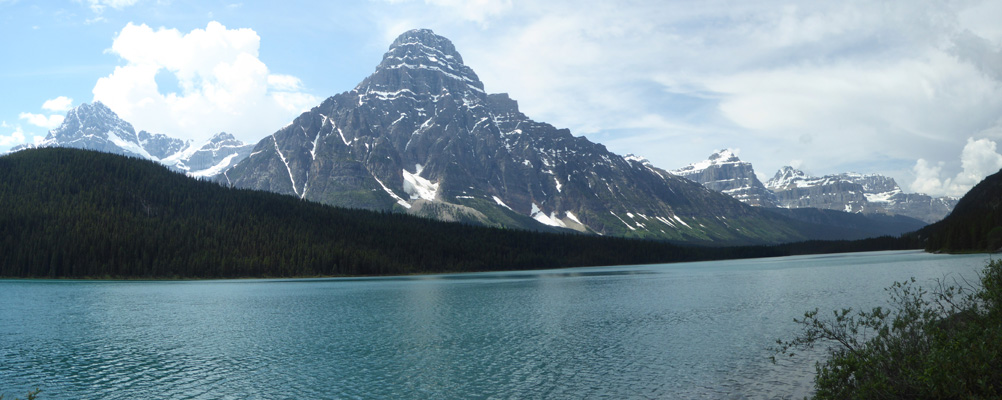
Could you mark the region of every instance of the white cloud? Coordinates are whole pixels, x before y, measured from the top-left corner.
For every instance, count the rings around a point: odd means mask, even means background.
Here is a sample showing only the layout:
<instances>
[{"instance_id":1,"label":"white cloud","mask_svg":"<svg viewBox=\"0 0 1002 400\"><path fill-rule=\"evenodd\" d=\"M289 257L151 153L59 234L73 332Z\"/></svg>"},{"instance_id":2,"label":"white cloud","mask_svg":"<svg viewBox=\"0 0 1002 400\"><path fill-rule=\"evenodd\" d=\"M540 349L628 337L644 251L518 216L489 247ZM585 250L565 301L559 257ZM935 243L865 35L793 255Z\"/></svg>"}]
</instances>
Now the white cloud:
<instances>
[{"instance_id":1,"label":"white cloud","mask_svg":"<svg viewBox=\"0 0 1002 400\"><path fill-rule=\"evenodd\" d=\"M961 153L961 172L953 177L949 177L943 172L944 162L934 164L920 158L913 168L916 178L911 187L913 191L935 195L961 196L986 177L999 171L1002 167L1002 154L998 154L996 142L986 139L978 139L968 138L967 142Z\"/></svg>"},{"instance_id":2,"label":"white cloud","mask_svg":"<svg viewBox=\"0 0 1002 400\"><path fill-rule=\"evenodd\" d=\"M489 20L496 18L505 14L512 10L513 6L513 0L424 0L417 3L436 6L445 11L451 17L474 22L486 27ZM415 3L410 0L384 0L384 2L396 5L411 3ZM395 33L393 37L403 31Z\"/></svg>"},{"instance_id":3,"label":"white cloud","mask_svg":"<svg viewBox=\"0 0 1002 400\"><path fill-rule=\"evenodd\" d=\"M946 194L946 188L952 183L950 178L941 178L944 162L932 163L924 159L918 159L913 169L916 178L911 185L911 191L938 196Z\"/></svg>"},{"instance_id":4,"label":"white cloud","mask_svg":"<svg viewBox=\"0 0 1002 400\"><path fill-rule=\"evenodd\" d=\"M968 139L967 144L964 148L961 157L962 171L954 180L954 184L967 190L977 184L987 176L995 173L1002 169L1002 156L996 150L996 142L986 139L980 139L978 140Z\"/></svg>"},{"instance_id":5,"label":"white cloud","mask_svg":"<svg viewBox=\"0 0 1002 400\"><path fill-rule=\"evenodd\" d=\"M136 4L139 0L86 0L86 4L90 7L93 12L97 13L101 13L108 7L115 9L122 9L129 6Z\"/></svg>"},{"instance_id":6,"label":"white cloud","mask_svg":"<svg viewBox=\"0 0 1002 400\"><path fill-rule=\"evenodd\" d=\"M468 20L483 24L489 19L503 14L512 8L512 0L425 0L427 3L452 9L460 16Z\"/></svg>"},{"instance_id":7,"label":"white cloud","mask_svg":"<svg viewBox=\"0 0 1002 400\"><path fill-rule=\"evenodd\" d=\"M14 132L9 135L0 135L0 146L8 147L24 143L25 141L25 137L24 133L20 127L16 127Z\"/></svg>"},{"instance_id":8,"label":"white cloud","mask_svg":"<svg viewBox=\"0 0 1002 400\"><path fill-rule=\"evenodd\" d=\"M52 129L57 127L64 121L64 116L62 115L55 114L47 116L42 114L36 114L23 112L19 114L19 118L26 120L31 124L37 126L48 129Z\"/></svg>"},{"instance_id":9,"label":"white cloud","mask_svg":"<svg viewBox=\"0 0 1002 400\"><path fill-rule=\"evenodd\" d=\"M65 96L59 96L59 97L45 101L42 106L42 108L49 111L58 112L63 112L67 111L72 108L73 100Z\"/></svg>"},{"instance_id":10,"label":"white cloud","mask_svg":"<svg viewBox=\"0 0 1002 400\"><path fill-rule=\"evenodd\" d=\"M107 77L99 79L93 90L95 100L101 101L137 128L184 138L201 139L225 130L246 141L256 141L278 129L307 108L318 103L319 99L303 91L301 81L293 76L272 74L258 56L260 37L251 29L229 29L214 20L204 28L182 33L175 29L152 29L145 25L127 24L115 39L110 52L118 55L126 62ZM157 73L171 73L177 80L179 93L162 93L156 82Z\"/></svg>"}]
</instances>

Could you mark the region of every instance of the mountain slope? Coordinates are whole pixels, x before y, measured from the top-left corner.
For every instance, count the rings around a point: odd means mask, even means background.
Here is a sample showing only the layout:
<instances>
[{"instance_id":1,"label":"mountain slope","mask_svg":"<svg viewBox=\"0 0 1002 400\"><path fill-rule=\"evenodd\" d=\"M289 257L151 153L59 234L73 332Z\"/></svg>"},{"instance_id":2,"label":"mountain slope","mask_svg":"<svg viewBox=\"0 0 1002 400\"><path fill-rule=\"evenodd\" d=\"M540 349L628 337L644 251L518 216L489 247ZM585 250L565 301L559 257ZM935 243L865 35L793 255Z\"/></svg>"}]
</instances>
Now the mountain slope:
<instances>
[{"instance_id":1,"label":"mountain slope","mask_svg":"<svg viewBox=\"0 0 1002 400\"><path fill-rule=\"evenodd\" d=\"M811 236L823 240L854 240L884 236L897 237L904 234L913 232L928 225L924 222L914 218L900 215L849 213L843 211L812 208L768 208L764 210L804 223L800 230L812 232Z\"/></svg>"},{"instance_id":2,"label":"mountain slope","mask_svg":"<svg viewBox=\"0 0 1002 400\"><path fill-rule=\"evenodd\" d=\"M397 210L437 218L461 216L463 220L494 226L512 226L507 220L534 220L516 227L548 226L602 234L674 240L737 243L781 242L807 238L790 225L786 219L764 213L638 160L628 160L582 137L574 137L569 131L531 120L519 111L517 103L504 94L487 94L477 76L465 63L450 41L427 30L413 30L396 39L373 74L361 82L354 90L333 96L257 144L249 157L219 178L238 187L271 191L334 205L379 210Z\"/></svg>"},{"instance_id":3,"label":"mountain slope","mask_svg":"<svg viewBox=\"0 0 1002 400\"><path fill-rule=\"evenodd\" d=\"M182 278L397 274L431 272L530 269L593 265L612 265L776 255L787 254L771 248L709 249L676 246L661 242L571 234L548 234L447 223L399 214L335 208L271 193L227 188L213 183L189 178L154 162L100 152L63 148L44 148L27 150L0 157L0 233L0 277L111 277Z\"/></svg>"},{"instance_id":4,"label":"mountain slope","mask_svg":"<svg viewBox=\"0 0 1002 400\"><path fill-rule=\"evenodd\" d=\"M959 200L949 216L917 232L918 237L926 240L926 249L930 251L962 252L967 251L989 251L996 252L1002 250L1002 171L986 177Z\"/></svg>"}]
</instances>

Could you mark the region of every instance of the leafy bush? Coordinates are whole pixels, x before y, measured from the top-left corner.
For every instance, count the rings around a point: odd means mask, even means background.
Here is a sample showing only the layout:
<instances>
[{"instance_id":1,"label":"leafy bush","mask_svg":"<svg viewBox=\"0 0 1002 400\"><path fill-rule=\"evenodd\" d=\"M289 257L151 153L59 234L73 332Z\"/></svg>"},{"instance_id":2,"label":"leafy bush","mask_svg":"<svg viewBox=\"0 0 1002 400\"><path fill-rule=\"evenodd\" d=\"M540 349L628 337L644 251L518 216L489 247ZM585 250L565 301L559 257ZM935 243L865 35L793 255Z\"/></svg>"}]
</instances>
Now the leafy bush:
<instances>
[{"instance_id":1,"label":"leafy bush","mask_svg":"<svg viewBox=\"0 0 1002 400\"><path fill-rule=\"evenodd\" d=\"M777 340L777 353L793 356L793 349L807 349L819 344L827 345L828 359L816 365L815 397L819 399L960 398L1002 398L1002 262L996 260L989 263L981 274L980 285L970 283L960 278L949 284L941 280L931 292L915 285L915 280L896 283L887 289L891 300L889 308L877 307L869 311L838 310L825 317L816 309L795 320L802 328L801 333L790 341Z\"/></svg>"}]
</instances>

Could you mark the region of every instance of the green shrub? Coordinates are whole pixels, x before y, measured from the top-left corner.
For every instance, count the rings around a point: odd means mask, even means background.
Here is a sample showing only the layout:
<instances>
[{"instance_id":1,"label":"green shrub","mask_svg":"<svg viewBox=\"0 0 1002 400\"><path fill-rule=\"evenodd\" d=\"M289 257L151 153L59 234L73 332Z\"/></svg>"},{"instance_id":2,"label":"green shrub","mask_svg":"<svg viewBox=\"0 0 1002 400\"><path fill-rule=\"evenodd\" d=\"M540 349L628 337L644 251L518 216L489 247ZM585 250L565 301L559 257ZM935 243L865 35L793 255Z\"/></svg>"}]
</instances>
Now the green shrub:
<instances>
[{"instance_id":1,"label":"green shrub","mask_svg":"<svg viewBox=\"0 0 1002 400\"><path fill-rule=\"evenodd\" d=\"M799 335L790 341L777 340L777 353L793 356L793 349L811 348L819 343L827 345L828 359L816 365L815 398L822 399L959 398L1002 398L1002 262L992 260L981 274L980 285L972 284L960 278L949 284L941 280L931 293L915 284L915 280L896 283L887 289L891 300L889 308L877 307L869 311L838 310L825 317L816 310L805 313L804 318L793 320L803 328Z\"/></svg>"}]
</instances>

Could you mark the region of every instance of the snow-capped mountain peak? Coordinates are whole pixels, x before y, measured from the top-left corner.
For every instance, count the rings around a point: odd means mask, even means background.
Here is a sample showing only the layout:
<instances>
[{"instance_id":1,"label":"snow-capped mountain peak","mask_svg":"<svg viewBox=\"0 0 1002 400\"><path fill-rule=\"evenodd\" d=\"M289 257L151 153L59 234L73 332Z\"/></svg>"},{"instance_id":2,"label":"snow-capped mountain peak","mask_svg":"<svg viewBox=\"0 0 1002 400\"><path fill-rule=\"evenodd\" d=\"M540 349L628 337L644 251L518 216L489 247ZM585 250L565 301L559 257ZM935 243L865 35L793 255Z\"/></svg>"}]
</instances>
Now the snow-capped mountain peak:
<instances>
[{"instance_id":1,"label":"snow-capped mountain peak","mask_svg":"<svg viewBox=\"0 0 1002 400\"><path fill-rule=\"evenodd\" d=\"M132 125L121 118L101 102L97 101L91 104L83 104L68 111L66 116L60 126L50 131L42 143L35 145L25 145L12 148L12 152L34 147L69 147L94 150L150 159L160 160L144 148Z\"/></svg>"},{"instance_id":2,"label":"snow-capped mountain peak","mask_svg":"<svg viewBox=\"0 0 1002 400\"><path fill-rule=\"evenodd\" d=\"M801 170L788 166L784 166L779 169L773 177L765 183L766 187L774 191L790 187L796 187L799 182L804 182L813 178Z\"/></svg>"},{"instance_id":3,"label":"snow-capped mountain peak","mask_svg":"<svg viewBox=\"0 0 1002 400\"><path fill-rule=\"evenodd\" d=\"M714 162L718 164L723 163L733 163L740 162L740 159L729 149L722 149L713 154L711 154L708 158L709 161Z\"/></svg>"},{"instance_id":4,"label":"snow-capped mountain peak","mask_svg":"<svg viewBox=\"0 0 1002 400\"><path fill-rule=\"evenodd\" d=\"M893 178L875 174L861 174L851 172L814 177L786 165L778 171L765 185L776 194L782 208L815 208L840 210L852 212L902 214L931 223L940 220L948 214L956 203L956 199L948 198L935 198L921 193L904 193Z\"/></svg>"},{"instance_id":5,"label":"snow-capped mountain peak","mask_svg":"<svg viewBox=\"0 0 1002 400\"><path fill-rule=\"evenodd\" d=\"M741 161L730 149L722 149L710 155L707 159L670 172L674 174L702 184L710 189L722 192L751 205L773 207L777 205L775 198L757 177L751 163Z\"/></svg>"},{"instance_id":6,"label":"snow-capped mountain peak","mask_svg":"<svg viewBox=\"0 0 1002 400\"><path fill-rule=\"evenodd\" d=\"M148 159L159 162L174 169L185 172L192 176L207 177L215 176L241 160L249 154L252 146L246 145L227 133L221 133L202 143L196 143L175 138L162 134L155 134L144 131L136 132L131 124L121 119L115 112L99 101L89 104L83 104L68 111L63 123L57 128L50 131L45 140L37 145L28 145L15 147L12 152L34 147L68 147L100 151Z\"/></svg>"},{"instance_id":7,"label":"snow-capped mountain peak","mask_svg":"<svg viewBox=\"0 0 1002 400\"><path fill-rule=\"evenodd\" d=\"M222 132L199 144L192 143L186 148L163 161L167 165L196 177L212 177L220 174L248 156L253 148L253 144L245 144L227 132Z\"/></svg>"},{"instance_id":8,"label":"snow-capped mountain peak","mask_svg":"<svg viewBox=\"0 0 1002 400\"><path fill-rule=\"evenodd\" d=\"M232 186L272 191L339 206L397 211L447 220L475 222L489 225L539 229L539 224L611 235L629 235L680 240L747 239L760 233L729 230L727 223L739 218L758 220L770 218L731 199L645 163L642 158L614 155L604 146L545 123L534 121L519 111L517 102L505 94L486 94L477 75L465 63L450 41L427 30L412 30L397 37L374 72L351 91L335 94L259 143L251 155L224 175ZM793 230L784 228L767 233L783 238Z\"/></svg>"},{"instance_id":9,"label":"snow-capped mountain peak","mask_svg":"<svg viewBox=\"0 0 1002 400\"><path fill-rule=\"evenodd\" d=\"M376 100L395 100L399 98L410 98L430 96L436 98L450 94L456 97L471 97L483 101L486 95L483 84L473 70L464 64L461 56L456 50L451 41L427 29L416 29L404 33L394 41L373 74L358 85L354 91L361 93L360 102Z\"/></svg>"}]
</instances>

